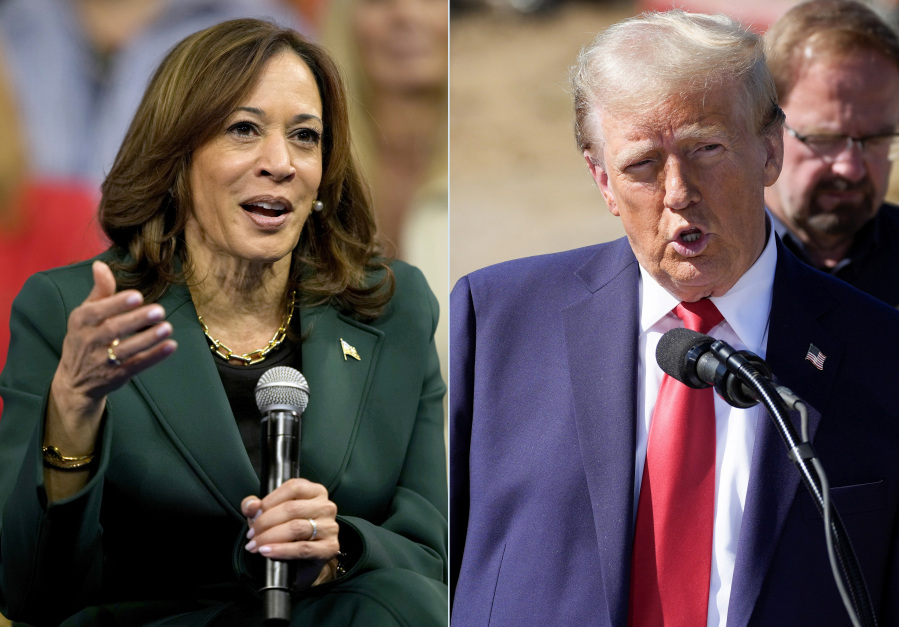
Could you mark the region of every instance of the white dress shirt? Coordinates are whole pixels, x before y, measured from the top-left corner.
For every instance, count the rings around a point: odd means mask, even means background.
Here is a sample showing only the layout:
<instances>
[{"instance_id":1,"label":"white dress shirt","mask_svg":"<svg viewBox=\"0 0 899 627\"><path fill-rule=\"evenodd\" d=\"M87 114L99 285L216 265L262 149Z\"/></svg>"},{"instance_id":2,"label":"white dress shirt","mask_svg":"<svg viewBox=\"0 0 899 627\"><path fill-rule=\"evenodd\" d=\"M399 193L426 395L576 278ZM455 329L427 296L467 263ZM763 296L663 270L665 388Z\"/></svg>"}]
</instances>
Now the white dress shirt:
<instances>
[{"instance_id":1,"label":"white dress shirt","mask_svg":"<svg viewBox=\"0 0 899 627\"><path fill-rule=\"evenodd\" d=\"M767 419L761 404L748 409L735 409L715 394L716 440L715 495L713 541L708 618L708 627L725 626L741 523L744 510L757 423L758 419ZM656 348L662 333L684 325L671 310L681 302L659 285L641 265L639 346L634 514L635 519L645 459L649 428L658 393L664 374L655 359ZM709 336L725 341L736 350L749 350L764 359L777 253L772 228L766 245L759 258L726 295L711 298L725 319L711 330Z\"/></svg>"}]
</instances>

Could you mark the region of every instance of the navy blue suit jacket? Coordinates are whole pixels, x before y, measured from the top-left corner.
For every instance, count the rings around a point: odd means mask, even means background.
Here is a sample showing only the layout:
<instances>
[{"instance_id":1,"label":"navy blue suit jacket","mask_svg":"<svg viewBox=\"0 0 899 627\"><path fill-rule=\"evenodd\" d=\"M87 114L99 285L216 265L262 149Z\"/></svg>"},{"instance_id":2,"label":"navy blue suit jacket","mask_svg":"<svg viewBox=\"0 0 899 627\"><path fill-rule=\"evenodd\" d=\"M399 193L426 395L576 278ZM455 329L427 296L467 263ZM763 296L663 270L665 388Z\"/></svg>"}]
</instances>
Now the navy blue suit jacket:
<instances>
[{"instance_id":1,"label":"navy blue suit jacket","mask_svg":"<svg viewBox=\"0 0 899 627\"><path fill-rule=\"evenodd\" d=\"M639 265L625 239L588 248L505 263L478 271L458 281L451 300L451 576L454 627L497 625L626 625L633 530ZM881 625L899 625L899 340L899 312L801 263L779 243L766 359L778 379L810 405L810 435L833 488L833 497L862 566ZM821 520L770 419L759 419L746 504L740 533L727 626L850 625L830 571ZM804 358L812 343L827 356L822 371Z\"/></svg>"}]
</instances>

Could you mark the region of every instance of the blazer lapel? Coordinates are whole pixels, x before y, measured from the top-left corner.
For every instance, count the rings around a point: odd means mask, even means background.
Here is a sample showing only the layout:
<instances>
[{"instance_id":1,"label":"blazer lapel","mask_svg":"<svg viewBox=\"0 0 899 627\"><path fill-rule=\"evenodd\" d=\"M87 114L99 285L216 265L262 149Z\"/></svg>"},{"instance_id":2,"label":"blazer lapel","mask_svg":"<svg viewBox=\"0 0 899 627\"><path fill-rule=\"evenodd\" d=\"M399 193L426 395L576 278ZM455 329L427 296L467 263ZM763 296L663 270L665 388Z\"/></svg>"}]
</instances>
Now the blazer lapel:
<instances>
[{"instance_id":1,"label":"blazer lapel","mask_svg":"<svg viewBox=\"0 0 899 627\"><path fill-rule=\"evenodd\" d=\"M324 485L333 493L348 462L368 394L371 387L384 337L382 331L339 314L332 307L322 306L303 311L301 315L303 331L303 369L310 388L310 399L302 423L301 476ZM345 355L343 343L354 350L360 359L355 358L350 350Z\"/></svg>"},{"instance_id":2,"label":"blazer lapel","mask_svg":"<svg viewBox=\"0 0 899 627\"><path fill-rule=\"evenodd\" d=\"M625 624L627 619L630 561L632 546L633 477L634 473L637 358L639 272L636 260L622 239L616 247L604 248L575 274L587 288L583 298L574 302L563 311L577 429L593 512L604 583L611 624Z\"/></svg>"},{"instance_id":3,"label":"blazer lapel","mask_svg":"<svg viewBox=\"0 0 899 627\"><path fill-rule=\"evenodd\" d=\"M778 259L774 285L766 360L773 372L776 384L786 386L798 394L809 408L809 437L813 441L837 371L843 347L817 319L837 304L813 288L818 283L803 275L810 272L778 242ZM767 412L762 410L757 429L745 509L740 533L727 621L728 627L744 626L749 622L783 530L784 523L798 491L804 491L797 468L788 457L784 443ZM812 343L827 356L825 367L820 370L805 358ZM792 412L793 423L799 435L798 412Z\"/></svg>"},{"instance_id":4,"label":"blazer lapel","mask_svg":"<svg viewBox=\"0 0 899 627\"><path fill-rule=\"evenodd\" d=\"M259 492L258 481L237 429L232 411L213 360L209 356L209 348L201 328L187 288L175 285L160 300L174 329L173 337L178 343L178 349L162 363L133 377L134 384L147 401L163 429L168 433L173 443L224 507L242 520L239 505L242 498Z\"/></svg>"},{"instance_id":5,"label":"blazer lapel","mask_svg":"<svg viewBox=\"0 0 899 627\"><path fill-rule=\"evenodd\" d=\"M243 498L259 491L257 477L244 447L214 361L208 358L209 349L186 286L173 286L160 301L174 329L173 337L180 347L165 362L134 377L133 382L174 444L223 506L242 520L238 505ZM310 387L310 402L303 415L301 433L301 476L324 485L333 493L347 463L384 338L381 331L341 315L327 305L301 311L303 371ZM344 354L341 339L359 355L359 360Z\"/></svg>"}]
</instances>

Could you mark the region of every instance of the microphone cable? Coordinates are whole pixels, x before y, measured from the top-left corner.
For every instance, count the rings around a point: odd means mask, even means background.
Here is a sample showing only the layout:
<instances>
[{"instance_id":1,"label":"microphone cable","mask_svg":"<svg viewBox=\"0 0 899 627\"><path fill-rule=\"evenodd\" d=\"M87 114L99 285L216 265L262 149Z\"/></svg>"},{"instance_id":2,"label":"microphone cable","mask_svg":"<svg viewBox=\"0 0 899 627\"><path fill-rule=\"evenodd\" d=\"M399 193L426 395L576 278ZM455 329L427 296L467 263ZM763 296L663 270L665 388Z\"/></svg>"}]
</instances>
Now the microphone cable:
<instances>
[{"instance_id":1,"label":"microphone cable","mask_svg":"<svg viewBox=\"0 0 899 627\"><path fill-rule=\"evenodd\" d=\"M822 464L818 458L813 455L810 460L817 474L821 488L825 537L829 561L835 582L846 610L854 627L862 627L854 602L846 588L834 545L834 532L831 511L830 486ZM808 420L808 410L806 404L790 390L783 386L778 386L776 390L789 407L798 411L800 415L800 426L803 443L809 443Z\"/></svg>"},{"instance_id":2,"label":"microphone cable","mask_svg":"<svg viewBox=\"0 0 899 627\"><path fill-rule=\"evenodd\" d=\"M828 483L822 466L808 438L807 411L799 410L803 429L802 442L796 443L796 433L789 420L787 403L769 379L761 375L745 356L721 340L714 340L710 347L711 351L729 371L733 373L755 392L768 411L788 449L788 455L797 467L803 480L824 520L826 544L837 587L854 627L876 627L877 622L865 581L848 537L839 515L831 503ZM811 461L812 468L807 464L807 460ZM798 398L790 392L789 397ZM799 398L799 403L804 407L804 403Z\"/></svg>"}]
</instances>

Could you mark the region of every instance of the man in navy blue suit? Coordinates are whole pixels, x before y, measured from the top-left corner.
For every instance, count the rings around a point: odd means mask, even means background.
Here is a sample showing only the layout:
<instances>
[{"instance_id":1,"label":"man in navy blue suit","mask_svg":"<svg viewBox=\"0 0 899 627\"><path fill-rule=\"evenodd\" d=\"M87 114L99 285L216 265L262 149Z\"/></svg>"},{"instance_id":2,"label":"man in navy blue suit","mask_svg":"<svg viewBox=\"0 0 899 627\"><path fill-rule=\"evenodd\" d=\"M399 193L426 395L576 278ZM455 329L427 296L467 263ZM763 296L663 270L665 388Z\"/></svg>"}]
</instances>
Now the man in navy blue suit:
<instances>
[{"instance_id":1,"label":"man in navy blue suit","mask_svg":"<svg viewBox=\"0 0 899 627\"><path fill-rule=\"evenodd\" d=\"M665 377L655 361L655 348L664 332L683 325L679 311L711 303L723 317L708 334L766 359L778 382L789 387L809 405L809 435L829 477L834 501L849 534L881 625L899 623L899 312L799 261L779 243L764 209L764 188L776 182L783 160L783 117L758 37L727 18L673 12L635 17L610 27L581 52L572 73L578 145L611 213L621 218L627 237L607 244L500 264L461 278L451 297L451 574L453 627L492 625L850 625L829 565L821 520L770 419L760 406L740 410L715 397L710 411L714 489L708 509L678 513L685 527L665 530L669 537L687 536L691 517L713 529L706 541L687 547L709 565L697 578L647 580L632 564L647 459L670 454L655 424L668 409L659 391ZM649 604L661 612L653 619L639 618Z\"/></svg>"}]
</instances>

